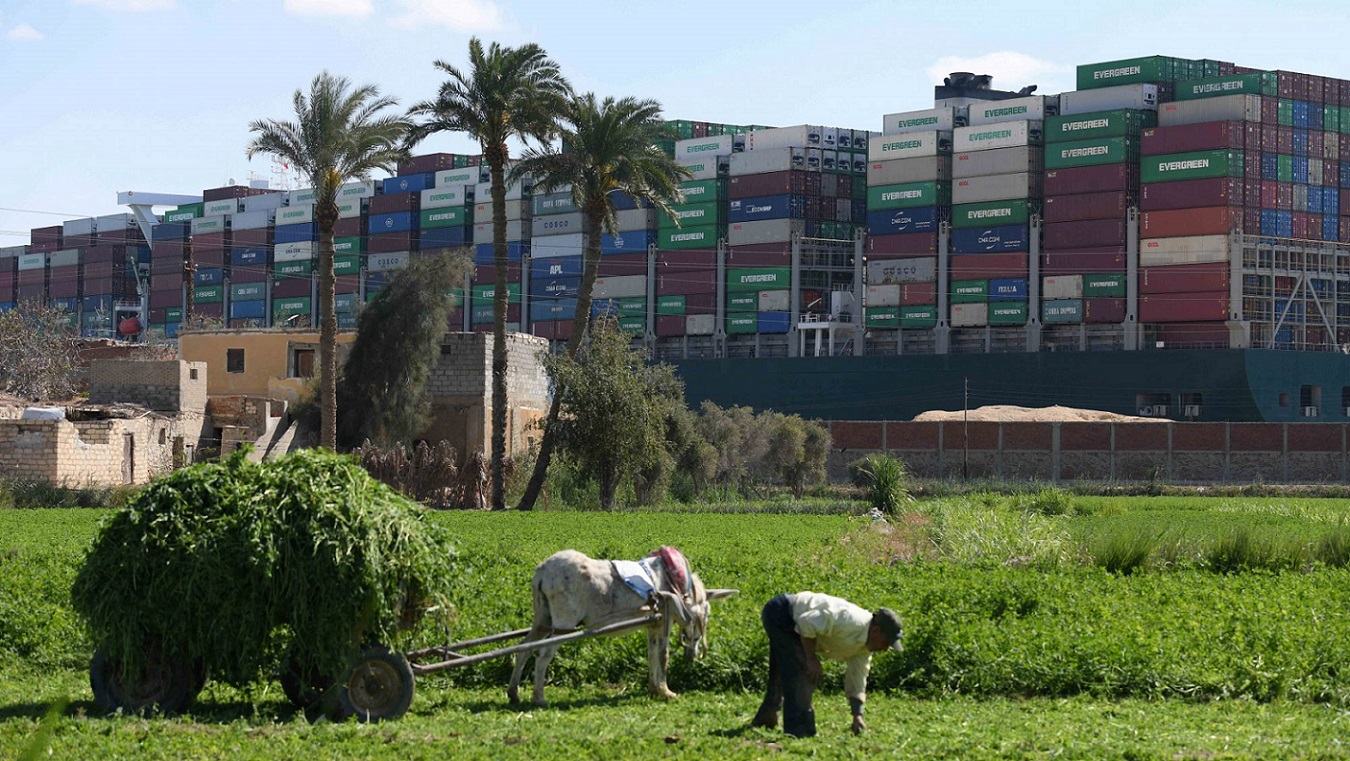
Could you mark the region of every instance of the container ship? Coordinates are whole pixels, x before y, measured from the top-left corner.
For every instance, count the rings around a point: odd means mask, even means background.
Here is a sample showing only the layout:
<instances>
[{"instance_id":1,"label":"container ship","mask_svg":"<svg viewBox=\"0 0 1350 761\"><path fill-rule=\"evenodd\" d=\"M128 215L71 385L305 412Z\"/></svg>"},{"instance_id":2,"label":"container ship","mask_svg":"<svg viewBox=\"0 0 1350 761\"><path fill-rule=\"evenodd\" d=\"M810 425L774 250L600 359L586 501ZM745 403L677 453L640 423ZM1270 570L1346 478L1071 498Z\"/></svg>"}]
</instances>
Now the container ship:
<instances>
[{"instance_id":1,"label":"container ship","mask_svg":"<svg viewBox=\"0 0 1350 761\"><path fill-rule=\"evenodd\" d=\"M881 128L804 125L781 127L675 120L662 147L690 172L681 203L667 214L621 197L614 231L603 234L593 313L610 315L657 359L678 367L690 398L795 412L825 419L904 419L924 410L982 404L1067 405L1173 419L1346 421L1350 412L1350 81L1295 72L1258 70L1222 61L1152 56L1078 66L1076 90L1055 95L994 88L991 76L957 72L935 87L932 107L881 115ZM226 328L306 325L315 319L313 191L227 187L210 189L162 214L132 202L133 212L34 229L29 245L0 249L0 310L39 300L59 308L86 335L129 333L172 339L185 320ZM448 249L469 249L478 265L459 291L449 330L490 330L494 290L488 180L478 157L439 153L412 158L392 178L343 186L336 244L338 327L353 328L359 308L414 257ZM586 238L569 192L536 193L525 177L507 190L509 327L560 342L570 338Z\"/></svg>"}]
</instances>

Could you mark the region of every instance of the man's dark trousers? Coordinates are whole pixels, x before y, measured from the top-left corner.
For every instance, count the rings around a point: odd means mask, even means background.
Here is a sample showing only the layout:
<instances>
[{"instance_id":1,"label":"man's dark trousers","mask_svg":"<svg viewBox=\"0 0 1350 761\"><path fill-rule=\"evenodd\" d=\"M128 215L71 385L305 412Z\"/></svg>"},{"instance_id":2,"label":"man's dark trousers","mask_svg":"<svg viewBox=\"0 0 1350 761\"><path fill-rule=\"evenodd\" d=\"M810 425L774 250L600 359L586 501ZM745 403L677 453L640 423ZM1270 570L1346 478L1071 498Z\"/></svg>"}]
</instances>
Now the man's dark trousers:
<instances>
[{"instance_id":1,"label":"man's dark trousers","mask_svg":"<svg viewBox=\"0 0 1350 761\"><path fill-rule=\"evenodd\" d=\"M779 595L768 602L762 610L762 621L769 643L769 672L766 693L755 720L755 725L767 725L782 705L783 711L783 728L787 734L799 737L815 737L816 729L812 698L815 686L808 675L806 654L796 630L788 595Z\"/></svg>"}]
</instances>

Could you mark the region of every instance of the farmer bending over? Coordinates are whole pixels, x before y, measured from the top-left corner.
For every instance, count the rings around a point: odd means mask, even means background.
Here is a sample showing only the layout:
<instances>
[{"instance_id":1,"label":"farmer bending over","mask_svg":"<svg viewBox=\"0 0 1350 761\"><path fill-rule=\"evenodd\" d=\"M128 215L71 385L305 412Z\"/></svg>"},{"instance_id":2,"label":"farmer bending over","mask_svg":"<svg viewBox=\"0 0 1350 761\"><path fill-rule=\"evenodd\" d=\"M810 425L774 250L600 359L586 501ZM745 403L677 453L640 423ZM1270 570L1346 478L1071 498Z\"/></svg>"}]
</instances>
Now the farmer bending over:
<instances>
[{"instance_id":1,"label":"farmer bending over","mask_svg":"<svg viewBox=\"0 0 1350 761\"><path fill-rule=\"evenodd\" d=\"M863 711L866 683L872 653L888 649L901 650L901 626L898 616L885 607L871 613L841 598L810 592L776 596L763 607L762 618L770 649L768 684L764 700L751 725L771 728L777 726L779 707L784 708L784 732L797 737L809 737L817 734L811 697L822 676L819 655L846 663L845 688L853 716L852 730L856 734L864 730Z\"/></svg>"}]
</instances>

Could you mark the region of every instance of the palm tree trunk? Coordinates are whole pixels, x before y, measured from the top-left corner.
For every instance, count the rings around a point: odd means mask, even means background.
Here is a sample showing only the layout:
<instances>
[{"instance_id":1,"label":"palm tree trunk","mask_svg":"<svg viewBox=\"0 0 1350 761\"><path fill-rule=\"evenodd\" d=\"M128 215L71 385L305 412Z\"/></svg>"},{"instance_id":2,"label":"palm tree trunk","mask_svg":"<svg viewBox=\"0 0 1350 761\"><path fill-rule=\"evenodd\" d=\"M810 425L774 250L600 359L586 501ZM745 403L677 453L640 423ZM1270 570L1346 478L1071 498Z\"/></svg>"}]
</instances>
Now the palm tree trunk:
<instances>
[{"instance_id":1,"label":"palm tree trunk","mask_svg":"<svg viewBox=\"0 0 1350 761\"><path fill-rule=\"evenodd\" d=\"M485 151L490 170L493 222L493 249L496 274L494 292L494 321L492 363L491 477L492 481L492 510L505 509L504 461L506 456L506 431L508 410L507 381L506 319L508 305L506 219L504 173L506 154L504 145L498 144Z\"/></svg>"},{"instance_id":2,"label":"palm tree trunk","mask_svg":"<svg viewBox=\"0 0 1350 761\"><path fill-rule=\"evenodd\" d=\"M335 200L321 203L318 210L319 244L319 268L320 374L320 446L337 451L337 426L336 369L337 333L335 304L334 229L338 211Z\"/></svg>"},{"instance_id":3,"label":"palm tree trunk","mask_svg":"<svg viewBox=\"0 0 1350 761\"><path fill-rule=\"evenodd\" d=\"M183 309L180 318L180 326L191 326L191 317L195 309L195 262L189 245L184 262L184 280L185 284Z\"/></svg>"},{"instance_id":4,"label":"palm tree trunk","mask_svg":"<svg viewBox=\"0 0 1350 761\"><path fill-rule=\"evenodd\" d=\"M572 333L565 348L568 359L573 359L578 352L588 325L594 285L597 275L600 256L601 221L604 214L604 206L600 204L587 204L585 221L586 243L583 275L578 294ZM554 427L559 416L565 388L559 385L554 390L544 428L544 432L530 481L518 505L519 510L530 510L536 501L546 479L555 444Z\"/></svg>"}]
</instances>

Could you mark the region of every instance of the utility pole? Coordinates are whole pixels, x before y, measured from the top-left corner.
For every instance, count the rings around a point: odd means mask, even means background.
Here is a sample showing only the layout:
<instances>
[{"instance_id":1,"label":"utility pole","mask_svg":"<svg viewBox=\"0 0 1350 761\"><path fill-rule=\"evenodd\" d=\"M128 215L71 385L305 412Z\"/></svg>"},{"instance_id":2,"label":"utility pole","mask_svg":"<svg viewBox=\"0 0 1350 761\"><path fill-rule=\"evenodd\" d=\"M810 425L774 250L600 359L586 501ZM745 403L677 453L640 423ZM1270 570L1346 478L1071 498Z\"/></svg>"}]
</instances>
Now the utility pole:
<instances>
[{"instance_id":1,"label":"utility pole","mask_svg":"<svg viewBox=\"0 0 1350 761\"><path fill-rule=\"evenodd\" d=\"M968 480L968 422L969 400L969 384L968 377L963 377L963 452L962 475L963 480Z\"/></svg>"}]
</instances>

